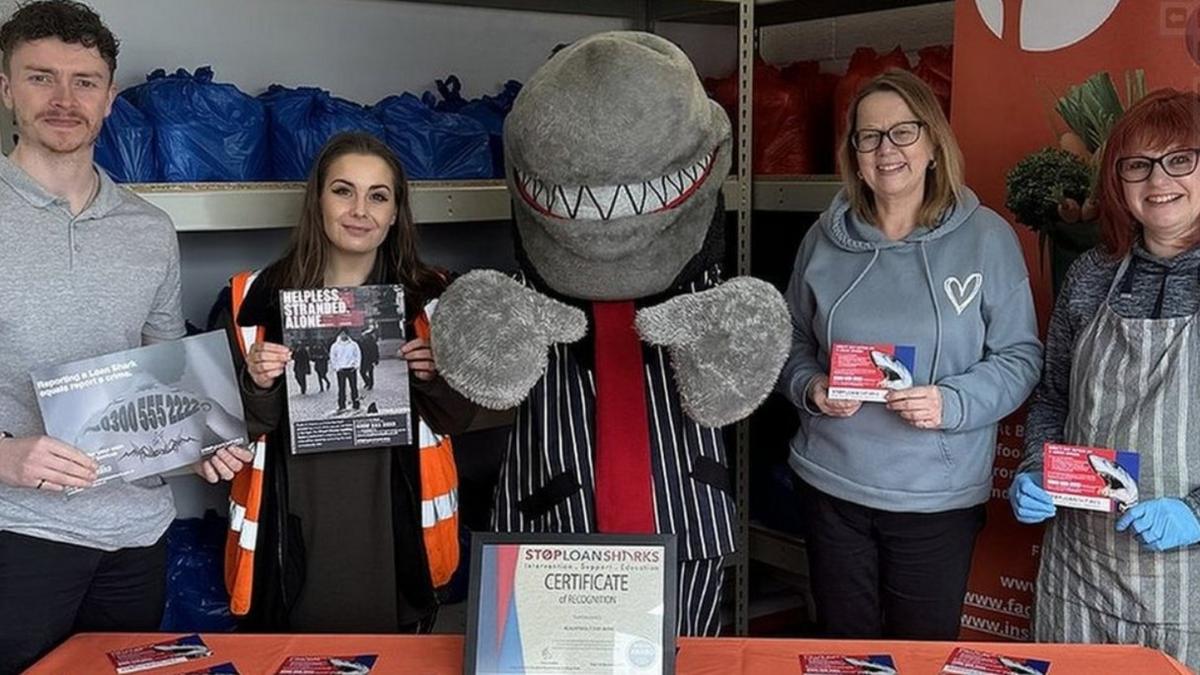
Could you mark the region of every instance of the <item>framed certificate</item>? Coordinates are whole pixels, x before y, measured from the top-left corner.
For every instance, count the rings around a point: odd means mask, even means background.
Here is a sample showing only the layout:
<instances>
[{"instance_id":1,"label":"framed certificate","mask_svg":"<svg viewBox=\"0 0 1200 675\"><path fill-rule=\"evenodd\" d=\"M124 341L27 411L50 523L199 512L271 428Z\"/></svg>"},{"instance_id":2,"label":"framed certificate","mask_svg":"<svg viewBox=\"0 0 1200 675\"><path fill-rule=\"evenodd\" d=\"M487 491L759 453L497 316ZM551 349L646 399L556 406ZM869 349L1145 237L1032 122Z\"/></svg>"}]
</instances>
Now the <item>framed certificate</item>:
<instances>
[{"instance_id":1,"label":"framed certificate","mask_svg":"<svg viewBox=\"0 0 1200 675\"><path fill-rule=\"evenodd\" d=\"M467 675L598 673L620 675L656 675L674 672L677 586L676 542L673 535L525 534L477 534L473 536L468 621L464 670Z\"/></svg>"}]
</instances>

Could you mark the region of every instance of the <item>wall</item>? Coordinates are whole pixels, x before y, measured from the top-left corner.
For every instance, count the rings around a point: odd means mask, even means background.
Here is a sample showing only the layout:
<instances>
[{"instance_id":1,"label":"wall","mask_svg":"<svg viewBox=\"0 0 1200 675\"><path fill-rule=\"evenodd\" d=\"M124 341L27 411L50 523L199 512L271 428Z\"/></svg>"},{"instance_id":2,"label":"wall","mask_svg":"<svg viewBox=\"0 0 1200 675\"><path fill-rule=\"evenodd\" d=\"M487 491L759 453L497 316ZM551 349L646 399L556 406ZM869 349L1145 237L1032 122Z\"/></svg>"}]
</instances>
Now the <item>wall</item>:
<instances>
[{"instance_id":1,"label":"wall","mask_svg":"<svg viewBox=\"0 0 1200 675\"><path fill-rule=\"evenodd\" d=\"M272 83L318 85L360 102L371 103L391 93L431 89L434 79L454 72L461 78L467 95L491 94L506 78L526 79L557 45L600 31L629 28L629 22L623 19L447 6L380 0L91 0L93 5L123 42L118 82L122 87L139 82L150 69L212 65L219 80L234 82L252 94ZM705 44L711 35L728 33L728 28L696 26L666 26L664 32L690 50L702 70L732 68L733 54L719 56Z\"/></svg>"},{"instance_id":2,"label":"wall","mask_svg":"<svg viewBox=\"0 0 1200 675\"><path fill-rule=\"evenodd\" d=\"M925 46L951 44L954 33L954 2L940 2L932 4L764 27L760 32L761 55L768 62L778 64L814 60L822 62L822 69L827 72L842 73L855 49L868 46L882 53L900 45L905 49L915 66L917 50Z\"/></svg>"}]
</instances>

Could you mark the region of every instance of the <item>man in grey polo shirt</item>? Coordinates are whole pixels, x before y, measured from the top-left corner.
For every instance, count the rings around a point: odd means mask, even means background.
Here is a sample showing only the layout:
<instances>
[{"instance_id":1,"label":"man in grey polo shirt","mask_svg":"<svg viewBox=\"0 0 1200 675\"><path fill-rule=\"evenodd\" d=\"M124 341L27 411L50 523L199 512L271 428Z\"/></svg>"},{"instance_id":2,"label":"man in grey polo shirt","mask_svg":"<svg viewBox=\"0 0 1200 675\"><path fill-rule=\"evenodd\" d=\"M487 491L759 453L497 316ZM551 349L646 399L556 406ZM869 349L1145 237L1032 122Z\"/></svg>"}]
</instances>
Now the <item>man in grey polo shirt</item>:
<instances>
[{"instance_id":1,"label":"man in grey polo shirt","mask_svg":"<svg viewBox=\"0 0 1200 675\"><path fill-rule=\"evenodd\" d=\"M130 483L116 481L66 497L63 489L91 486L97 464L77 449L45 436L28 372L34 368L182 337L178 243L169 217L113 182L93 165L93 145L115 96L116 40L90 8L68 0L47 0L23 6L0 29L0 47L3 51L0 97L16 118L19 141L10 158L0 158L0 430L0 574L0 674L19 671L71 633L88 630L156 630L163 608L165 580L165 530L175 515L171 491L160 478ZM209 481L231 478L251 456L237 449L196 466Z\"/></svg>"}]
</instances>

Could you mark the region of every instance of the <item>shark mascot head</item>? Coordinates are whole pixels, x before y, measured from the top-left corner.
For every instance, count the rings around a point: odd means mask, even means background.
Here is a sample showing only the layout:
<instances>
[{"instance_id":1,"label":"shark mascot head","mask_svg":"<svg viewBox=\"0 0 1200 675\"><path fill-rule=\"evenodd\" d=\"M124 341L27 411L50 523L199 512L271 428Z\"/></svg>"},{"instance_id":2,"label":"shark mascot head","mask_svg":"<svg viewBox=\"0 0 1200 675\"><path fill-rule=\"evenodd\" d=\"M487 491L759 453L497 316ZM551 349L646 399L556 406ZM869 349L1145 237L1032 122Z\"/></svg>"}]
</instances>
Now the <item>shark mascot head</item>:
<instances>
[{"instance_id":1,"label":"shark mascot head","mask_svg":"<svg viewBox=\"0 0 1200 675\"><path fill-rule=\"evenodd\" d=\"M718 207L722 183L730 168L731 128L723 108L707 97L686 55L671 42L649 33L616 32L594 36L563 49L540 69L518 98L505 126L507 179L516 203L515 216L525 267L561 295L587 300L621 300L653 296L674 287L712 260L695 261L705 248L706 237L714 223L723 226L723 214Z\"/></svg>"}]
</instances>

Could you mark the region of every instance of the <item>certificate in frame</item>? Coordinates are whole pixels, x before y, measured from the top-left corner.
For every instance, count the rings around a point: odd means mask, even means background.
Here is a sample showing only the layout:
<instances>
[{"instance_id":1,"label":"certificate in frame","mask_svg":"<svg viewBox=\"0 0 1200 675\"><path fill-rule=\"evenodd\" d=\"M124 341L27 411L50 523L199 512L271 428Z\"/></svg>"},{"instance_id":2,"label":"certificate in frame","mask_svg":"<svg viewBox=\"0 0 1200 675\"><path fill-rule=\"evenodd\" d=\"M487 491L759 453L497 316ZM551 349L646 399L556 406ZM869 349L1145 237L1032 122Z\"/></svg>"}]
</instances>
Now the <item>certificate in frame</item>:
<instances>
[{"instance_id":1,"label":"certificate in frame","mask_svg":"<svg viewBox=\"0 0 1200 675\"><path fill-rule=\"evenodd\" d=\"M468 621L464 667L465 675L499 675L567 673L611 673L615 675L656 675L674 672L676 627L677 561L675 535L549 534L477 534L473 536Z\"/></svg>"}]
</instances>

